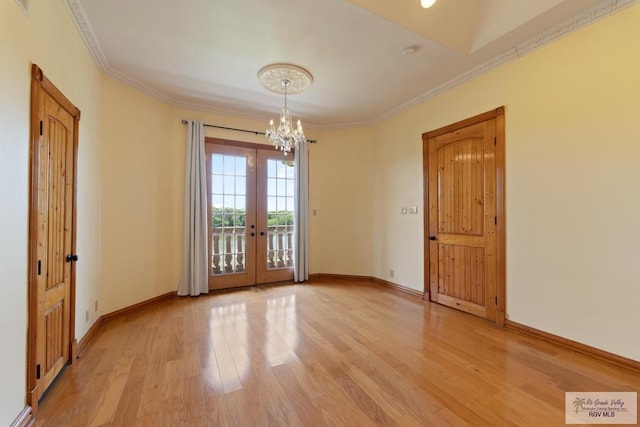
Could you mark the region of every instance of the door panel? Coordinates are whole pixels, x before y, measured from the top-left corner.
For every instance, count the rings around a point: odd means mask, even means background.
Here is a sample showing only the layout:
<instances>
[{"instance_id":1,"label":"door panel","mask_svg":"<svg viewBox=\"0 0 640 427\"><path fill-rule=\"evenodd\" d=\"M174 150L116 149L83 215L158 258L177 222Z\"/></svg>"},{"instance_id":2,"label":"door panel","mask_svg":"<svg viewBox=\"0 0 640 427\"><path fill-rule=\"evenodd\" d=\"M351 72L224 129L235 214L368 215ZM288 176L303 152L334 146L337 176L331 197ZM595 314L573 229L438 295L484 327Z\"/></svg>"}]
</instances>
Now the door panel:
<instances>
[{"instance_id":1,"label":"door panel","mask_svg":"<svg viewBox=\"0 0 640 427\"><path fill-rule=\"evenodd\" d=\"M72 253L71 237L72 223L73 167L73 118L54 99L47 95L45 99L45 122L43 126L44 144L43 150L47 151L48 176L41 176L48 195L47 200L43 200L42 208L46 210L46 225L47 231L46 245L47 273L44 279L44 303L43 307L44 333L44 352L42 359L44 368L43 377L43 389L47 388L69 359L69 306L71 270L71 263L66 261L66 256Z\"/></svg>"},{"instance_id":2,"label":"door panel","mask_svg":"<svg viewBox=\"0 0 640 427\"><path fill-rule=\"evenodd\" d=\"M496 321L496 242L495 157L495 119L490 119L428 139L428 210L430 293L432 301L457 308Z\"/></svg>"},{"instance_id":3,"label":"door panel","mask_svg":"<svg viewBox=\"0 0 640 427\"><path fill-rule=\"evenodd\" d=\"M257 219L259 235L258 240L257 283L265 283L289 280L293 279L293 238L294 196L294 167L292 156L286 156L281 152L274 150L258 150L258 174L260 178L258 184L258 215Z\"/></svg>"},{"instance_id":4,"label":"door panel","mask_svg":"<svg viewBox=\"0 0 640 427\"><path fill-rule=\"evenodd\" d=\"M483 177L483 138L469 137L440 146L437 151L438 159L438 167L441 168L438 178L438 184L442 190L439 194L438 231L442 233L449 233L457 235L476 236L483 235Z\"/></svg>"},{"instance_id":5,"label":"door panel","mask_svg":"<svg viewBox=\"0 0 640 427\"><path fill-rule=\"evenodd\" d=\"M211 223L209 238L210 259L209 270L209 289L220 289L250 285L255 283L255 253L256 225L255 211L256 155L254 150L247 148L206 144L209 197L209 216Z\"/></svg>"},{"instance_id":6,"label":"door panel","mask_svg":"<svg viewBox=\"0 0 640 427\"><path fill-rule=\"evenodd\" d=\"M484 317L486 313L485 307L485 268L484 264L485 254L484 248L455 245L439 244L438 283L438 302L462 308L473 313Z\"/></svg>"}]
</instances>

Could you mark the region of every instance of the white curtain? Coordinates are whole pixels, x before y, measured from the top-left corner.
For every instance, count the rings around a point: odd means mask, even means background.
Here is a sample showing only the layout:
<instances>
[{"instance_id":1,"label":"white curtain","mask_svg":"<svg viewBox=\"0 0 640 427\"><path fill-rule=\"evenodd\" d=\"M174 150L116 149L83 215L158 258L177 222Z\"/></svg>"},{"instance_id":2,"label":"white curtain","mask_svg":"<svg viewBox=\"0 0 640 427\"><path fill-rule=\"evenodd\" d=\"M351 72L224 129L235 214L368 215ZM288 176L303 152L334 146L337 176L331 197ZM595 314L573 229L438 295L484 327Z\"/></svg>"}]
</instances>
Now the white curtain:
<instances>
[{"instance_id":1,"label":"white curtain","mask_svg":"<svg viewBox=\"0 0 640 427\"><path fill-rule=\"evenodd\" d=\"M208 293L208 267L207 208L206 167L204 143L205 139L203 122L190 120L187 124L187 145L185 183L184 236L184 263L182 276L178 288L178 295L185 296L189 295L196 296L202 293Z\"/></svg>"},{"instance_id":2,"label":"white curtain","mask_svg":"<svg viewBox=\"0 0 640 427\"><path fill-rule=\"evenodd\" d=\"M294 234L294 282L302 282L309 279L308 254L308 237L309 233L308 218L309 205L308 192L309 183L308 172L308 142L303 142L296 147L295 152L295 199Z\"/></svg>"}]
</instances>

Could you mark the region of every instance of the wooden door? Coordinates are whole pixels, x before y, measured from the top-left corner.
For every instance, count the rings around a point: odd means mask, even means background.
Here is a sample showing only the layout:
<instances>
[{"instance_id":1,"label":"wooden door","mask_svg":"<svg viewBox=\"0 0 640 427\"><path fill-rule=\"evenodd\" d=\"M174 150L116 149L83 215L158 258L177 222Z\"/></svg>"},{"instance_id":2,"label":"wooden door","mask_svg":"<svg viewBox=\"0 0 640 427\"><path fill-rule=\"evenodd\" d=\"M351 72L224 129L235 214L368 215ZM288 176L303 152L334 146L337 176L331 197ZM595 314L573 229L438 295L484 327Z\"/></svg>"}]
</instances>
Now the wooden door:
<instances>
[{"instance_id":1,"label":"wooden door","mask_svg":"<svg viewBox=\"0 0 640 427\"><path fill-rule=\"evenodd\" d=\"M71 362L74 334L75 262L78 258L75 251L75 176L77 153L77 124L80 112L44 77L41 70L34 66L32 89L32 124L30 237L31 245L29 325L29 370L28 375L30 399L32 408L67 363Z\"/></svg>"},{"instance_id":2,"label":"wooden door","mask_svg":"<svg viewBox=\"0 0 640 427\"><path fill-rule=\"evenodd\" d=\"M209 289L222 289L245 286L255 284L256 260L256 151L250 148L213 144L206 144L209 197L209 216L211 223L209 237L210 258L209 269Z\"/></svg>"},{"instance_id":3,"label":"wooden door","mask_svg":"<svg viewBox=\"0 0 640 427\"><path fill-rule=\"evenodd\" d=\"M258 232L257 249L258 258L257 265L257 283L266 283L289 280L293 279L294 188L295 167L292 154L285 156L282 152L271 149L259 149L258 154L258 167L257 204L258 208L257 219Z\"/></svg>"},{"instance_id":4,"label":"wooden door","mask_svg":"<svg viewBox=\"0 0 640 427\"><path fill-rule=\"evenodd\" d=\"M502 153L498 156L498 140L503 138L496 114L500 109L424 135L425 164L427 168L426 177L428 184L426 218L428 245L428 259L427 266L430 300L468 312L502 324L504 316L503 304L504 285L502 269L503 247L499 242L498 229L503 223L502 196L502 166L497 167L496 159L503 161Z\"/></svg>"},{"instance_id":5,"label":"wooden door","mask_svg":"<svg viewBox=\"0 0 640 427\"><path fill-rule=\"evenodd\" d=\"M209 197L209 216L211 220L209 237L210 259L209 289L224 289L293 279L292 247L293 229L293 168L283 162L292 158L270 148L261 149L249 143L238 144L226 143L206 143Z\"/></svg>"}]
</instances>

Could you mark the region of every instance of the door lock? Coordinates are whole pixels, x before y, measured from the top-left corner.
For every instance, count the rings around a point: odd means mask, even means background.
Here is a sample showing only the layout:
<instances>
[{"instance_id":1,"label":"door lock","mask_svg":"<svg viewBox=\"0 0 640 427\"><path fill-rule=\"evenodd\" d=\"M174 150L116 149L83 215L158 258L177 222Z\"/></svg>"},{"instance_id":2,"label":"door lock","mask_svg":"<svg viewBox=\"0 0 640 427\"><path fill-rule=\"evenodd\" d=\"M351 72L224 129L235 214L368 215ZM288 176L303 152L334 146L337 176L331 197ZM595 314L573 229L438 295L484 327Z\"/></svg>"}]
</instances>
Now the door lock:
<instances>
[{"instance_id":1,"label":"door lock","mask_svg":"<svg viewBox=\"0 0 640 427\"><path fill-rule=\"evenodd\" d=\"M69 263L73 261L78 261L79 258L77 254L68 254L65 259L67 263Z\"/></svg>"}]
</instances>

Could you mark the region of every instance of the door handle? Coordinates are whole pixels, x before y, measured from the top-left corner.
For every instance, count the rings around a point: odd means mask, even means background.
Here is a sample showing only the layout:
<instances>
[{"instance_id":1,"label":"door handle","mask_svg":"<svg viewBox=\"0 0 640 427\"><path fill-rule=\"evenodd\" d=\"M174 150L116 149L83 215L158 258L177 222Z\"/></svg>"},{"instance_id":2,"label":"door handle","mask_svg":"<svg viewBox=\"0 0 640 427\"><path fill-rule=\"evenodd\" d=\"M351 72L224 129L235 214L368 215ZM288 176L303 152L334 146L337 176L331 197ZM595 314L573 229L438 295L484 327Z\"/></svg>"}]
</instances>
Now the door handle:
<instances>
[{"instance_id":1,"label":"door handle","mask_svg":"<svg viewBox=\"0 0 640 427\"><path fill-rule=\"evenodd\" d=\"M436 240L436 236L429 236L429 240L434 241Z\"/></svg>"},{"instance_id":2,"label":"door handle","mask_svg":"<svg viewBox=\"0 0 640 427\"><path fill-rule=\"evenodd\" d=\"M260 236L264 236L265 234L265 233L263 230L261 233L260 231Z\"/></svg>"},{"instance_id":3,"label":"door handle","mask_svg":"<svg viewBox=\"0 0 640 427\"><path fill-rule=\"evenodd\" d=\"M79 258L77 254L68 254L65 259L67 263L69 263L73 261L78 261Z\"/></svg>"},{"instance_id":4,"label":"door handle","mask_svg":"<svg viewBox=\"0 0 640 427\"><path fill-rule=\"evenodd\" d=\"M254 237L255 235L254 231L253 233L252 231L250 234L251 237Z\"/></svg>"}]
</instances>

